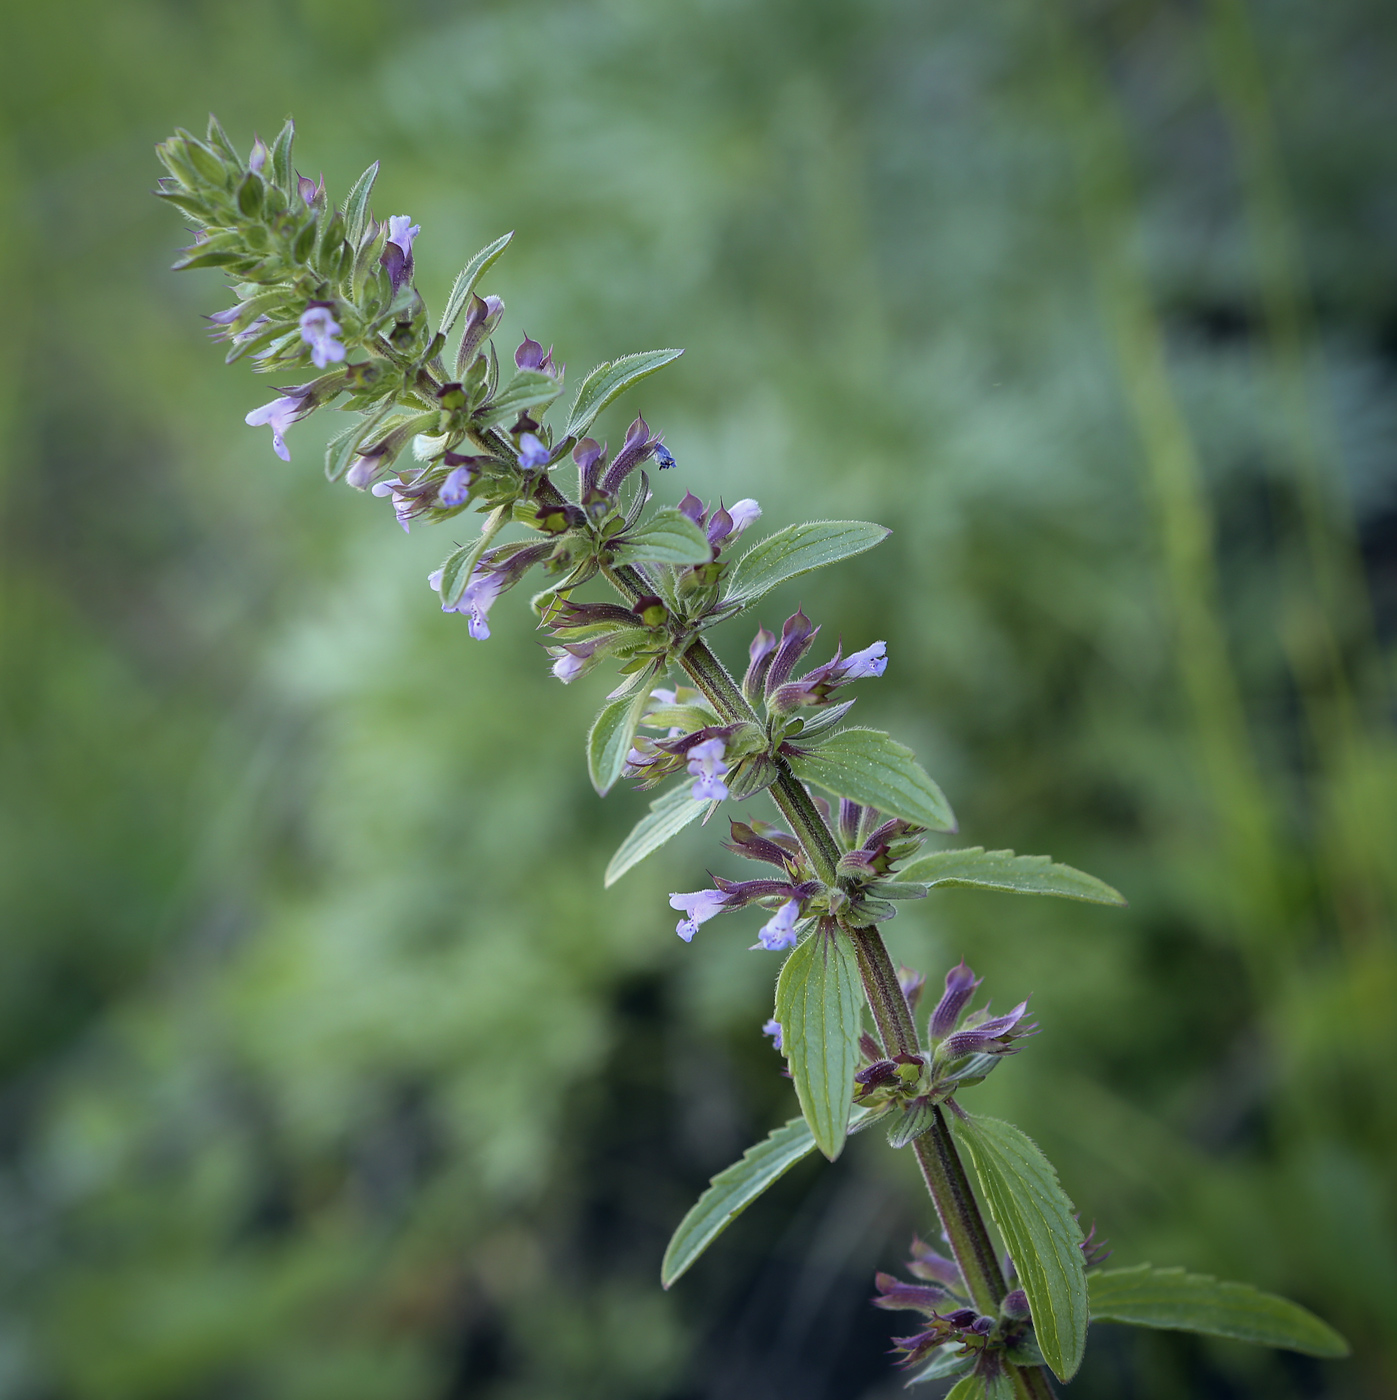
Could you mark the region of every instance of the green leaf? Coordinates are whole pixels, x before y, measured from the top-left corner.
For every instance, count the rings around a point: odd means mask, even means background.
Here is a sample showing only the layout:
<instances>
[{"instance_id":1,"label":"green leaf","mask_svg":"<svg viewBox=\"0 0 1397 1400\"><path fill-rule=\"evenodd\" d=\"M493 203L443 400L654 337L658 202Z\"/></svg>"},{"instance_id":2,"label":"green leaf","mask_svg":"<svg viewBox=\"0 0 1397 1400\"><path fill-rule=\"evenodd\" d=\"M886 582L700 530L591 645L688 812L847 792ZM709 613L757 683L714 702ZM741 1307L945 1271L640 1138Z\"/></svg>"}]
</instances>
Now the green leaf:
<instances>
[{"instance_id":1,"label":"green leaf","mask_svg":"<svg viewBox=\"0 0 1397 1400\"><path fill-rule=\"evenodd\" d=\"M898 881L920 883L929 888L959 886L1055 896L1099 904L1125 905L1127 901L1113 888L1096 878L1069 866L1054 863L1049 856L1016 854L1009 850L987 851L980 847L935 852L922 856L899 873Z\"/></svg>"},{"instance_id":2,"label":"green leaf","mask_svg":"<svg viewBox=\"0 0 1397 1400\"><path fill-rule=\"evenodd\" d=\"M620 544L613 550L613 560L617 565L647 562L680 565L708 563L712 556L712 550L703 531L676 509L665 508L656 511L645 523L628 532Z\"/></svg>"},{"instance_id":3,"label":"green leaf","mask_svg":"<svg viewBox=\"0 0 1397 1400\"><path fill-rule=\"evenodd\" d=\"M804 1117L797 1117L771 1132L766 1139L746 1151L738 1162L711 1178L710 1185L680 1223L670 1241L662 1263L661 1283L667 1289L682 1276L738 1215L792 1167L815 1150L816 1144ZM858 1107L851 1116L850 1131L854 1133L883 1114Z\"/></svg>"},{"instance_id":4,"label":"green leaf","mask_svg":"<svg viewBox=\"0 0 1397 1400\"><path fill-rule=\"evenodd\" d=\"M684 350L672 348L634 354L598 365L581 384L569 416L566 436L578 438L584 436L599 413L627 389L682 355Z\"/></svg>"},{"instance_id":5,"label":"green leaf","mask_svg":"<svg viewBox=\"0 0 1397 1400\"><path fill-rule=\"evenodd\" d=\"M337 481L345 472L356 454L357 447L369 434L373 433L386 416L391 407L391 402L371 418L361 417L327 444L325 458L325 474L330 481Z\"/></svg>"},{"instance_id":6,"label":"green leaf","mask_svg":"<svg viewBox=\"0 0 1397 1400\"><path fill-rule=\"evenodd\" d=\"M935 1104L926 1100L917 1100L903 1109L888 1130L888 1142L892 1148L899 1149L930 1129L935 1120L936 1110Z\"/></svg>"},{"instance_id":7,"label":"green leaf","mask_svg":"<svg viewBox=\"0 0 1397 1400\"><path fill-rule=\"evenodd\" d=\"M345 203L344 212L348 241L353 248L357 249L367 224L370 197L379 169L379 162L375 161L359 178L351 189Z\"/></svg>"},{"instance_id":8,"label":"green leaf","mask_svg":"<svg viewBox=\"0 0 1397 1400\"><path fill-rule=\"evenodd\" d=\"M272 177L277 185L288 195L296 195L297 189L292 163L292 149L295 133L294 120L288 117L284 125L270 149L269 161Z\"/></svg>"},{"instance_id":9,"label":"green leaf","mask_svg":"<svg viewBox=\"0 0 1397 1400\"><path fill-rule=\"evenodd\" d=\"M638 724L649 698L650 685L644 684L630 694L623 695L605 704L594 722L588 737L587 752L589 775L598 793L604 796L620 776Z\"/></svg>"},{"instance_id":10,"label":"green leaf","mask_svg":"<svg viewBox=\"0 0 1397 1400\"><path fill-rule=\"evenodd\" d=\"M492 400L474 415L475 422L482 427L490 427L515 419L521 411L551 404L562 392L562 386L552 375L532 370L520 370Z\"/></svg>"},{"instance_id":11,"label":"green leaf","mask_svg":"<svg viewBox=\"0 0 1397 1400\"><path fill-rule=\"evenodd\" d=\"M1195 1332L1332 1358L1349 1355L1350 1347L1340 1334L1308 1310L1288 1300L1241 1283L1225 1282L1176 1267L1159 1269L1144 1265L1093 1273L1088 1276L1091 1318L1154 1328Z\"/></svg>"},{"instance_id":12,"label":"green leaf","mask_svg":"<svg viewBox=\"0 0 1397 1400\"><path fill-rule=\"evenodd\" d=\"M990 1118L965 1118L953 1115L954 1129L969 1151L984 1198L1012 1259L1028 1300L1037 1342L1049 1366L1060 1379L1068 1381L1078 1368L1084 1352L1088 1320L1087 1284L1081 1247L1082 1235L1070 1201L1062 1189L1052 1166L1034 1142L1013 1124Z\"/></svg>"},{"instance_id":13,"label":"green leaf","mask_svg":"<svg viewBox=\"0 0 1397 1400\"><path fill-rule=\"evenodd\" d=\"M859 1053L858 1040L862 1027L862 999L855 959L848 939L832 928L818 928L791 952L782 967L776 990L776 1018L782 1027L783 1046L803 1114L821 1151L832 1161L840 1154L846 1136Z\"/></svg>"},{"instance_id":14,"label":"green leaf","mask_svg":"<svg viewBox=\"0 0 1397 1400\"><path fill-rule=\"evenodd\" d=\"M806 755L789 759L795 775L839 795L933 830L950 832L956 829L955 817L939 787L922 769L911 750L882 732L863 728L851 728L837 732ZM799 746L799 735L791 743Z\"/></svg>"},{"instance_id":15,"label":"green leaf","mask_svg":"<svg viewBox=\"0 0 1397 1400\"><path fill-rule=\"evenodd\" d=\"M975 1363L975 1355L962 1355L959 1343L950 1343L938 1349L926 1367L910 1377L907 1383L908 1387L926 1381L944 1379L959 1375L971 1369ZM950 1394L955 1394L954 1388Z\"/></svg>"},{"instance_id":16,"label":"green leaf","mask_svg":"<svg viewBox=\"0 0 1397 1400\"><path fill-rule=\"evenodd\" d=\"M783 582L826 565L863 553L882 542L891 532L881 525L854 521L822 521L792 525L759 542L736 563L729 577L724 603L747 607Z\"/></svg>"},{"instance_id":17,"label":"green leaf","mask_svg":"<svg viewBox=\"0 0 1397 1400\"><path fill-rule=\"evenodd\" d=\"M439 592L444 610L454 608L461 598L479 559L508 519L509 506L500 506L490 513L483 524L479 538L458 549L443 563Z\"/></svg>"},{"instance_id":18,"label":"green leaf","mask_svg":"<svg viewBox=\"0 0 1397 1400\"><path fill-rule=\"evenodd\" d=\"M978 1377L972 1374L964 1377L955 1384L943 1400L983 1400L984 1392Z\"/></svg>"},{"instance_id":19,"label":"green leaf","mask_svg":"<svg viewBox=\"0 0 1397 1400\"><path fill-rule=\"evenodd\" d=\"M714 804L693 799L691 780L687 779L651 802L650 811L633 829L615 853L605 872L604 887L610 887L638 863L696 820Z\"/></svg>"},{"instance_id":20,"label":"green leaf","mask_svg":"<svg viewBox=\"0 0 1397 1400\"><path fill-rule=\"evenodd\" d=\"M481 250L469 261L456 278L444 310L439 328L441 335L449 334L457 319L469 300L479 279L498 259L514 236L514 232L510 231Z\"/></svg>"}]
</instances>

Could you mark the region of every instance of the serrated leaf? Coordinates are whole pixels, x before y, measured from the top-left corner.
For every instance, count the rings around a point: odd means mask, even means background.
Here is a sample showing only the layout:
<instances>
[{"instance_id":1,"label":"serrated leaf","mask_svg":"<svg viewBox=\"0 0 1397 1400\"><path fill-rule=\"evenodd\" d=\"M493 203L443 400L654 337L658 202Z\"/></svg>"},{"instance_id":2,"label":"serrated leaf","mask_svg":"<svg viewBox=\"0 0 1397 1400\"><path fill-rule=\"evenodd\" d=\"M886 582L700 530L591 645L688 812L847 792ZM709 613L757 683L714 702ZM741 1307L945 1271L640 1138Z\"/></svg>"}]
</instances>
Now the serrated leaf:
<instances>
[{"instance_id":1,"label":"serrated leaf","mask_svg":"<svg viewBox=\"0 0 1397 1400\"><path fill-rule=\"evenodd\" d=\"M680 1223L670 1241L661 1267L661 1283L667 1289L682 1276L738 1215L791 1168L813 1152L817 1146L804 1117L797 1117L771 1132L762 1142L748 1149L738 1162L711 1178L710 1185ZM854 1132L883 1115L860 1107L852 1113L849 1131Z\"/></svg>"},{"instance_id":2,"label":"serrated leaf","mask_svg":"<svg viewBox=\"0 0 1397 1400\"><path fill-rule=\"evenodd\" d=\"M469 300L479 279L498 259L514 236L514 232L510 231L482 249L469 261L456 278L446 304L439 327L439 334L448 335Z\"/></svg>"},{"instance_id":3,"label":"serrated leaf","mask_svg":"<svg viewBox=\"0 0 1397 1400\"><path fill-rule=\"evenodd\" d=\"M624 694L604 705L594 722L588 737L587 752L589 775L598 793L604 796L620 776L637 727L649 697L649 684L643 684L631 694Z\"/></svg>"},{"instance_id":4,"label":"serrated leaf","mask_svg":"<svg viewBox=\"0 0 1397 1400\"><path fill-rule=\"evenodd\" d=\"M1085 1346L1089 1313L1081 1231L1054 1169L1034 1142L1018 1128L1002 1120L952 1116L957 1137L966 1145L989 1211L1011 1256L1030 1307L1036 1339L1048 1365L1061 1380L1068 1381L1080 1365Z\"/></svg>"},{"instance_id":5,"label":"serrated leaf","mask_svg":"<svg viewBox=\"0 0 1397 1400\"><path fill-rule=\"evenodd\" d=\"M683 354L683 349L670 348L648 352L641 352L598 365L582 383L569 415L566 436L578 438L584 436L599 413L626 390Z\"/></svg>"},{"instance_id":6,"label":"serrated leaf","mask_svg":"<svg viewBox=\"0 0 1397 1400\"><path fill-rule=\"evenodd\" d=\"M731 571L723 601L741 607L749 606L781 583L816 569L865 552L883 541L891 532L881 525L855 521L821 521L789 526L758 543L738 561Z\"/></svg>"},{"instance_id":7,"label":"serrated leaf","mask_svg":"<svg viewBox=\"0 0 1397 1400\"><path fill-rule=\"evenodd\" d=\"M1088 1276L1091 1319L1118 1322L1161 1329L1189 1331L1332 1358L1349 1355L1349 1345L1339 1333L1308 1310L1288 1300L1241 1283L1219 1281L1209 1276L1189 1273L1180 1267L1159 1269L1144 1265L1093 1273Z\"/></svg>"},{"instance_id":8,"label":"serrated leaf","mask_svg":"<svg viewBox=\"0 0 1397 1400\"><path fill-rule=\"evenodd\" d=\"M623 541L613 549L613 560L617 565L649 562L675 565L705 564L712 558L712 550L703 531L692 521L674 508L659 509L643 524L626 534Z\"/></svg>"},{"instance_id":9,"label":"serrated leaf","mask_svg":"<svg viewBox=\"0 0 1397 1400\"><path fill-rule=\"evenodd\" d=\"M791 769L798 777L839 795L933 830L952 832L956 829L955 817L938 785L924 772L911 750L881 731L852 727L835 733L806 755L789 759ZM799 747L800 735L790 742Z\"/></svg>"},{"instance_id":10,"label":"serrated leaf","mask_svg":"<svg viewBox=\"0 0 1397 1400\"><path fill-rule=\"evenodd\" d=\"M551 375L532 370L520 370L492 401L474 414L474 421L483 429L513 420L523 411L551 404L562 391L562 385Z\"/></svg>"},{"instance_id":11,"label":"serrated leaf","mask_svg":"<svg viewBox=\"0 0 1397 1400\"><path fill-rule=\"evenodd\" d=\"M832 1161L842 1150L850 1115L855 1074L859 1059L858 1039L862 1028L862 998L855 958L848 939L833 928L818 928L787 956L777 982L775 1015L782 1028L783 1048L802 1110L819 1149Z\"/></svg>"},{"instance_id":12,"label":"serrated leaf","mask_svg":"<svg viewBox=\"0 0 1397 1400\"><path fill-rule=\"evenodd\" d=\"M292 149L295 133L294 120L288 117L270 150L268 162L271 168L272 176L278 186L289 195L295 194L297 190L292 164Z\"/></svg>"},{"instance_id":13,"label":"serrated leaf","mask_svg":"<svg viewBox=\"0 0 1397 1400\"><path fill-rule=\"evenodd\" d=\"M359 178L351 189L345 203L344 212L348 243L357 250L367 224L370 198L379 169L379 162L375 161Z\"/></svg>"},{"instance_id":14,"label":"serrated leaf","mask_svg":"<svg viewBox=\"0 0 1397 1400\"><path fill-rule=\"evenodd\" d=\"M1049 856L1016 854L1010 850L987 851L980 847L935 852L921 856L898 874L898 881L921 883L928 888L959 886L1032 894L1048 895L1102 904L1125 905L1127 901L1114 889L1097 878L1069 866L1055 863Z\"/></svg>"},{"instance_id":15,"label":"serrated leaf","mask_svg":"<svg viewBox=\"0 0 1397 1400\"><path fill-rule=\"evenodd\" d=\"M610 887L632 868L691 824L713 805L692 798L692 780L686 778L682 783L651 802L649 814L638 822L613 856L605 872L604 885Z\"/></svg>"}]
</instances>

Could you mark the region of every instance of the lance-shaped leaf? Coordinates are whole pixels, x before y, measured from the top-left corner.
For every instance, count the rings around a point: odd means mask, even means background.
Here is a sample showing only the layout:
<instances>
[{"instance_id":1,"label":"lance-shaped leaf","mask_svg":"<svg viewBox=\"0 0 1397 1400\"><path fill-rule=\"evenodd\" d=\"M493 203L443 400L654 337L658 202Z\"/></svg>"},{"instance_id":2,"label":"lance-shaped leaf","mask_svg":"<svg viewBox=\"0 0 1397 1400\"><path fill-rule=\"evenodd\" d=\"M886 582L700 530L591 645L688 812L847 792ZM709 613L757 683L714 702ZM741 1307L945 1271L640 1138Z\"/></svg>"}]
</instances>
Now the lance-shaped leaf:
<instances>
[{"instance_id":1,"label":"lance-shaped leaf","mask_svg":"<svg viewBox=\"0 0 1397 1400\"><path fill-rule=\"evenodd\" d=\"M882 542L891 532L881 525L855 521L821 521L792 525L759 542L735 564L729 578L723 603L743 607L749 606L781 583L829 564L863 553Z\"/></svg>"},{"instance_id":2,"label":"lance-shaped leaf","mask_svg":"<svg viewBox=\"0 0 1397 1400\"><path fill-rule=\"evenodd\" d=\"M489 404L476 412L475 421L482 427L490 427L515 419L523 411L548 405L561 394L561 385L552 375L532 370L520 370Z\"/></svg>"},{"instance_id":3,"label":"lance-shaped leaf","mask_svg":"<svg viewBox=\"0 0 1397 1400\"><path fill-rule=\"evenodd\" d=\"M1349 1355L1349 1345L1339 1333L1308 1310L1288 1300L1241 1283L1225 1282L1178 1268L1157 1269L1144 1265L1089 1274L1088 1278L1091 1318L1154 1328L1189 1331L1332 1358Z\"/></svg>"},{"instance_id":4,"label":"lance-shaped leaf","mask_svg":"<svg viewBox=\"0 0 1397 1400\"><path fill-rule=\"evenodd\" d=\"M276 184L289 195L297 189L292 164L292 150L295 133L294 121L288 117L269 151L270 173Z\"/></svg>"},{"instance_id":5,"label":"lance-shaped leaf","mask_svg":"<svg viewBox=\"0 0 1397 1400\"><path fill-rule=\"evenodd\" d=\"M862 1029L862 999L855 957L848 940L832 926L819 927L793 950L784 963L777 983L775 1016L782 1028L783 1047L802 1111L820 1150L832 1161L840 1154L847 1131L859 1054L858 1039Z\"/></svg>"},{"instance_id":6,"label":"lance-shaped leaf","mask_svg":"<svg viewBox=\"0 0 1397 1400\"><path fill-rule=\"evenodd\" d=\"M360 416L345 430L331 439L326 448L325 463L325 474L330 481L338 481L355 457L359 444L384 420L391 407L391 402L372 417Z\"/></svg>"},{"instance_id":7,"label":"lance-shaped leaf","mask_svg":"<svg viewBox=\"0 0 1397 1400\"><path fill-rule=\"evenodd\" d=\"M613 856L605 873L605 886L609 887L642 860L696 820L716 804L693 799L691 779L685 778L682 783L651 802L649 814L638 822Z\"/></svg>"},{"instance_id":8,"label":"lance-shaped leaf","mask_svg":"<svg viewBox=\"0 0 1397 1400\"><path fill-rule=\"evenodd\" d=\"M955 817L938 785L922 769L911 750L882 732L863 728L851 728L835 733L806 755L789 759L795 775L838 795L936 831L955 831ZM792 742L798 746L801 741L798 735Z\"/></svg>"},{"instance_id":9,"label":"lance-shaped leaf","mask_svg":"<svg viewBox=\"0 0 1397 1400\"><path fill-rule=\"evenodd\" d=\"M345 203L344 212L347 239L353 249L357 249L367 224L370 197L379 169L379 162L375 161L359 178L351 189Z\"/></svg>"},{"instance_id":10,"label":"lance-shaped leaf","mask_svg":"<svg viewBox=\"0 0 1397 1400\"><path fill-rule=\"evenodd\" d=\"M986 1394L985 1389L979 1377L973 1374L965 1376L956 1383L946 1395L945 1400L986 1400Z\"/></svg>"},{"instance_id":11,"label":"lance-shaped leaf","mask_svg":"<svg viewBox=\"0 0 1397 1400\"><path fill-rule=\"evenodd\" d=\"M897 877L899 881L920 883L927 888L958 886L1054 896L1102 904L1125 905L1127 901L1114 889L1095 877L1040 855L1018 855L1009 850L987 851L980 847L926 853L908 866Z\"/></svg>"},{"instance_id":12,"label":"lance-shaped leaf","mask_svg":"<svg viewBox=\"0 0 1397 1400\"><path fill-rule=\"evenodd\" d=\"M515 234L511 231L493 242L476 254L457 276L446 304L439 327L439 333L445 335L449 333L468 301L479 279L499 258Z\"/></svg>"},{"instance_id":13,"label":"lance-shaped leaf","mask_svg":"<svg viewBox=\"0 0 1397 1400\"><path fill-rule=\"evenodd\" d=\"M670 348L648 352L642 352L598 365L582 383L571 410L565 436L577 438L584 436L598 414L626 390L683 354L683 349Z\"/></svg>"},{"instance_id":14,"label":"lance-shaped leaf","mask_svg":"<svg viewBox=\"0 0 1397 1400\"><path fill-rule=\"evenodd\" d=\"M956 1135L967 1146L983 1196L1011 1257L1028 1300L1037 1341L1048 1365L1061 1380L1069 1380L1078 1368L1084 1352L1088 1321L1088 1300L1081 1231L1053 1167L1033 1141L1013 1124L990 1118L953 1117Z\"/></svg>"},{"instance_id":15,"label":"lance-shaped leaf","mask_svg":"<svg viewBox=\"0 0 1397 1400\"><path fill-rule=\"evenodd\" d=\"M623 543L617 545L613 553L614 562L619 565L649 562L676 565L706 564L712 558L712 550L703 531L692 521L675 509L659 509L643 524L627 533Z\"/></svg>"},{"instance_id":16,"label":"lance-shaped leaf","mask_svg":"<svg viewBox=\"0 0 1397 1400\"><path fill-rule=\"evenodd\" d=\"M649 697L649 684L644 684L632 693L623 695L608 702L599 713L588 736L587 752L589 775L598 793L604 796L621 774L638 725Z\"/></svg>"},{"instance_id":17,"label":"lance-shaped leaf","mask_svg":"<svg viewBox=\"0 0 1397 1400\"><path fill-rule=\"evenodd\" d=\"M681 1221L666 1250L661 1271L662 1286L668 1289L747 1206L796 1164L815 1150L816 1142L804 1117L797 1117L771 1132L762 1142L747 1150L739 1161L712 1178L709 1187ZM854 1132L882 1115L864 1108L854 1109L848 1131Z\"/></svg>"}]
</instances>

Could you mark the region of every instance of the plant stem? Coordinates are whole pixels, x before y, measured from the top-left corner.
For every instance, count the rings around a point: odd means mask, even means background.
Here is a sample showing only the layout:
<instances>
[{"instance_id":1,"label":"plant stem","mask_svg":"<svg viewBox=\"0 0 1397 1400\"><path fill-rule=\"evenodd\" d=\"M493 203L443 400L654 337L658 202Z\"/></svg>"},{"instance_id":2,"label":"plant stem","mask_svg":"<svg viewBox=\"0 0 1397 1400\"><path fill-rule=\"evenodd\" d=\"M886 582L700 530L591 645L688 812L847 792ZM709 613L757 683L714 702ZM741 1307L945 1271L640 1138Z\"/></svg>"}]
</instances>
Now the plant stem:
<instances>
[{"instance_id":1,"label":"plant stem","mask_svg":"<svg viewBox=\"0 0 1397 1400\"><path fill-rule=\"evenodd\" d=\"M995 1317L1008 1290L995 1250L941 1107L936 1107L932 1129L912 1141L923 1178L975 1305L981 1313ZM915 1023L882 936L875 927L847 932L855 951L868 1004L888 1053L911 1054L920 1051ZM807 790L778 755L773 758L781 773L769 791L807 853L816 874L827 886L836 884L839 849L830 830ZM679 663L720 715L728 722L759 722L750 704L720 659L699 639L682 656ZM1031 1400L1051 1400L1053 1393L1042 1367L1009 1367L1017 1393ZM637 588L636 579L607 574L624 596Z\"/></svg>"}]
</instances>

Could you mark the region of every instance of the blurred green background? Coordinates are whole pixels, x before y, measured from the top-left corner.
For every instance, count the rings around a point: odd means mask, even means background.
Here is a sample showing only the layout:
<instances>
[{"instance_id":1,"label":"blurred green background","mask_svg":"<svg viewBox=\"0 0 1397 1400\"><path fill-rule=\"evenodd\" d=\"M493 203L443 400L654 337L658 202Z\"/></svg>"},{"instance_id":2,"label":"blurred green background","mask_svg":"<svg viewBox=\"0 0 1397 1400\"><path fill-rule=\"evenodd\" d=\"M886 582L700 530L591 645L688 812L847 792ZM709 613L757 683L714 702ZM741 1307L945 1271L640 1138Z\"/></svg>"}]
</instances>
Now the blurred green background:
<instances>
[{"instance_id":1,"label":"blurred green background","mask_svg":"<svg viewBox=\"0 0 1397 1400\"><path fill-rule=\"evenodd\" d=\"M807 1163L745 1217L670 1295L656 1281L665 1238L710 1175L794 1109L760 1027L776 967L734 918L680 945L664 897L729 864L696 832L603 892L601 869L646 802L628 791L600 804L586 782L580 741L605 682L555 685L516 594L484 646L434 607L424 579L451 542L320 476L321 417L293 431L289 468L240 420L268 391L204 340L201 315L228 302L216 274L169 274L183 229L152 197L155 141L215 109L240 147L297 115L297 164L340 196L371 159L383 160L375 209L418 219L418 287L438 307L459 264L506 228L519 233L488 285L510 305L502 345L527 328L580 373L615 353L682 343L687 356L609 412L612 441L641 407L681 462L660 492L758 496L770 527L809 515L881 519L897 532L875 555L785 589L767 625L799 603L856 647L886 636L892 664L859 713L913 743L960 813L963 842L1053 853L1124 889L1128 911L957 892L901 909L894 951L935 977L965 953L1002 1006L1030 992L1045 1033L973 1097L1034 1132L1123 1262L1181 1263L1290 1293L1346 1330L1357 1354L1338 1365L1103 1326L1074 1397L1384 1397L1396 1394L1397 778L1388 665L1397 610L1397 10L1380 0L926 4L911 0L527 0L459 5L440 0L57 0L7 8L0 54L3 471L0 475L0 1396L5 1400L885 1400L901 1391L885 1350L900 1320L867 1307L872 1277L931 1225L906 1156L861 1139L835 1167Z\"/></svg>"}]
</instances>

